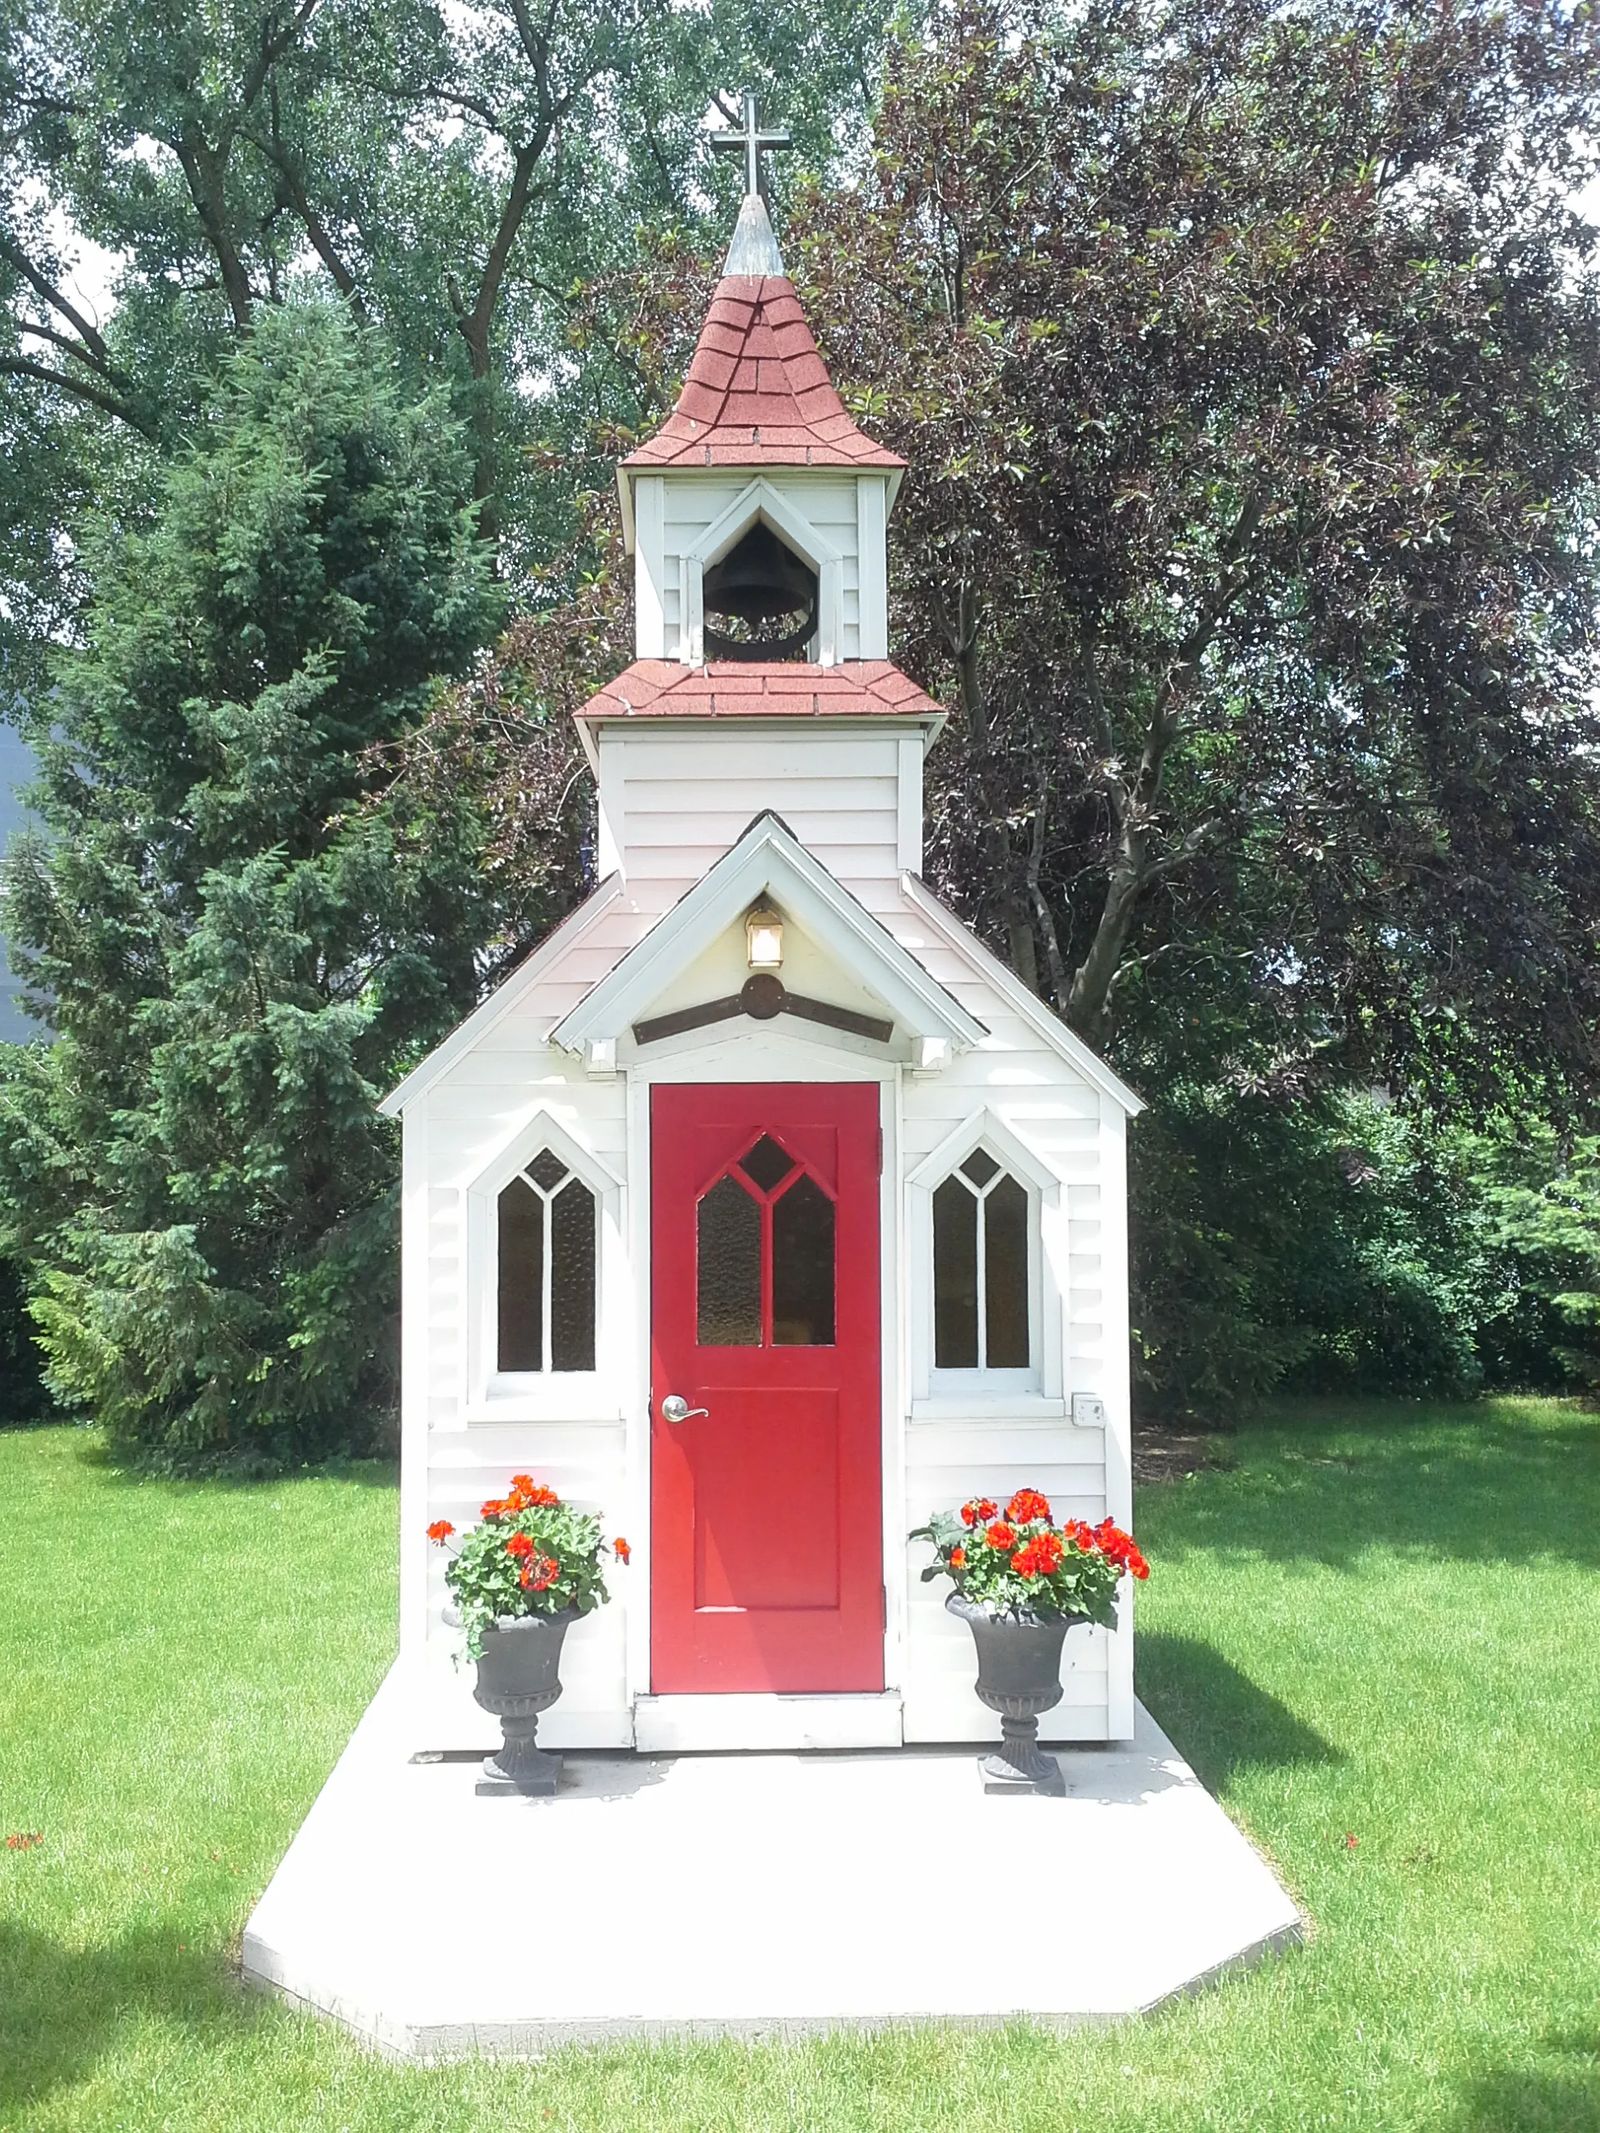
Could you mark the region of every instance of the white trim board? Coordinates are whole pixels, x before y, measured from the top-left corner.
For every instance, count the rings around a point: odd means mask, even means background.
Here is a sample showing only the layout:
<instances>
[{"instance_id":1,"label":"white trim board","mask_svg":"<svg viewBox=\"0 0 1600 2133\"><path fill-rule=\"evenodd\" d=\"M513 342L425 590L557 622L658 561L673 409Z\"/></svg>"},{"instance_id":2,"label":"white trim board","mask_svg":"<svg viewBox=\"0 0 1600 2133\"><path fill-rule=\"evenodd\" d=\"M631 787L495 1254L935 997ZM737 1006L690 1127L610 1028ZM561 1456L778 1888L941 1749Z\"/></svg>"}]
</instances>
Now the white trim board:
<instances>
[{"instance_id":1,"label":"white trim board","mask_svg":"<svg viewBox=\"0 0 1600 2133\"><path fill-rule=\"evenodd\" d=\"M640 1751L752 1749L783 1750L900 1747L903 1743L903 1696L893 1691L879 1694L695 1694L638 1696L634 1706L635 1748Z\"/></svg>"}]
</instances>

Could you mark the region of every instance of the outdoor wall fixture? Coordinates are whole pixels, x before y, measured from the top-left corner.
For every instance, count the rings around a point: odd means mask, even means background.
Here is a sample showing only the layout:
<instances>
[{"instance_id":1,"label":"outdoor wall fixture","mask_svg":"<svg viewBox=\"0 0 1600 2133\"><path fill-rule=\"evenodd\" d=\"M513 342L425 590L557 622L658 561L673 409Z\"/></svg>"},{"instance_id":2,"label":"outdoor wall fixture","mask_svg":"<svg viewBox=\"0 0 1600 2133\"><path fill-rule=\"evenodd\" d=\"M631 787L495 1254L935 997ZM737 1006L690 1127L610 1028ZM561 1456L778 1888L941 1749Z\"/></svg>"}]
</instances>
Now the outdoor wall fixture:
<instances>
[{"instance_id":1,"label":"outdoor wall fixture","mask_svg":"<svg viewBox=\"0 0 1600 2133\"><path fill-rule=\"evenodd\" d=\"M752 972L777 972L781 967L783 956L783 922L781 913L768 900L760 899L746 912L747 962Z\"/></svg>"}]
</instances>

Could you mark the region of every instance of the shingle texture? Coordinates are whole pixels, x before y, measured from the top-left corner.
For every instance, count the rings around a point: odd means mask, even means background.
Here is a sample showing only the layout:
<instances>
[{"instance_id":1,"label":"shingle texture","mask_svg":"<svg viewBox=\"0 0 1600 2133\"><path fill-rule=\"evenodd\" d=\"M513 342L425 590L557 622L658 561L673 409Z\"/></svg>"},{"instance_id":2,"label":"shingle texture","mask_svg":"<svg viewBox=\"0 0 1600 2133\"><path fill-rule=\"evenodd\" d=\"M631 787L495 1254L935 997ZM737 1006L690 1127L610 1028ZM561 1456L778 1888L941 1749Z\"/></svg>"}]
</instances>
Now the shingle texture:
<instances>
[{"instance_id":1,"label":"shingle texture","mask_svg":"<svg viewBox=\"0 0 1600 2133\"><path fill-rule=\"evenodd\" d=\"M845 661L828 667L792 662L714 662L697 668L666 660L642 660L632 665L584 704L577 717L591 722L636 717L779 717L940 716L940 707L889 660Z\"/></svg>"},{"instance_id":2,"label":"shingle texture","mask_svg":"<svg viewBox=\"0 0 1600 2133\"><path fill-rule=\"evenodd\" d=\"M661 431L622 463L629 468L731 466L903 467L905 460L869 439L850 418L829 378L791 282L787 278L732 275L718 284L678 402Z\"/></svg>"}]
</instances>

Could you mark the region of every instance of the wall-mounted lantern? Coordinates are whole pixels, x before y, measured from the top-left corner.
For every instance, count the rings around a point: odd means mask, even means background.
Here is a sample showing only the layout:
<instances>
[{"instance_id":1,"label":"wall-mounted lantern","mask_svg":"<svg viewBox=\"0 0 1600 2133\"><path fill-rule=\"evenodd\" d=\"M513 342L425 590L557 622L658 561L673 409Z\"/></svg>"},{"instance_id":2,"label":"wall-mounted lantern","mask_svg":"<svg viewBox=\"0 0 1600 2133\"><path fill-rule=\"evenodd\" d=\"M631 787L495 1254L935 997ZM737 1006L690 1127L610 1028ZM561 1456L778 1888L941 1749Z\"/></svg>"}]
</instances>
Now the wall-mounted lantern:
<instances>
[{"instance_id":1,"label":"wall-mounted lantern","mask_svg":"<svg viewBox=\"0 0 1600 2133\"><path fill-rule=\"evenodd\" d=\"M767 899L762 898L750 907L745 918L748 966L752 972L776 972L781 968L783 957L783 915Z\"/></svg>"}]
</instances>

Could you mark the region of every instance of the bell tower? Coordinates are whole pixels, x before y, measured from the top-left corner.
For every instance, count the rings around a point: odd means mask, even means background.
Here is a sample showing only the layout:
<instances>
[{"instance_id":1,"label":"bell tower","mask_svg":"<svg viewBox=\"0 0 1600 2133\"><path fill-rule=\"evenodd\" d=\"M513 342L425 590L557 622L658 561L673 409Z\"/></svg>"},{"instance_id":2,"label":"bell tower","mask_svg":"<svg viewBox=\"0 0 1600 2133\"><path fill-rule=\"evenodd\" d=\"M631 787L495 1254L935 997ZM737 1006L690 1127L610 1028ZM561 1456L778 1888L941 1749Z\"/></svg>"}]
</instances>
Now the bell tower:
<instances>
[{"instance_id":1,"label":"bell tower","mask_svg":"<svg viewBox=\"0 0 1600 2133\"><path fill-rule=\"evenodd\" d=\"M601 786L600 865L632 879L640 871L631 848L637 813L625 791L635 767L649 758L652 794L668 775L712 785L732 754L711 746L707 725L743 728L751 800L783 809L785 781L844 778L847 759L876 764L893 748L893 862L914 872L920 863L922 757L943 713L889 661L887 526L906 462L858 428L832 383L780 254L760 182L760 156L788 138L762 129L747 94L742 128L712 138L745 159L745 191L735 231L679 397L663 426L618 466L625 536L635 562L636 662L582 708L578 726ZM622 742L648 719L652 744L624 762ZM756 809L717 827L730 843ZM788 807L806 814L790 781Z\"/></svg>"},{"instance_id":2,"label":"bell tower","mask_svg":"<svg viewBox=\"0 0 1600 2133\"><path fill-rule=\"evenodd\" d=\"M731 245L679 399L664 427L619 467L624 513L636 559L637 654L683 662L799 660L828 667L844 659L887 659L886 522L905 462L859 430L832 384L783 263L759 183L760 152L787 143L787 136L759 130L753 97L746 95L744 129L713 138L745 156L746 191Z\"/></svg>"}]
</instances>

